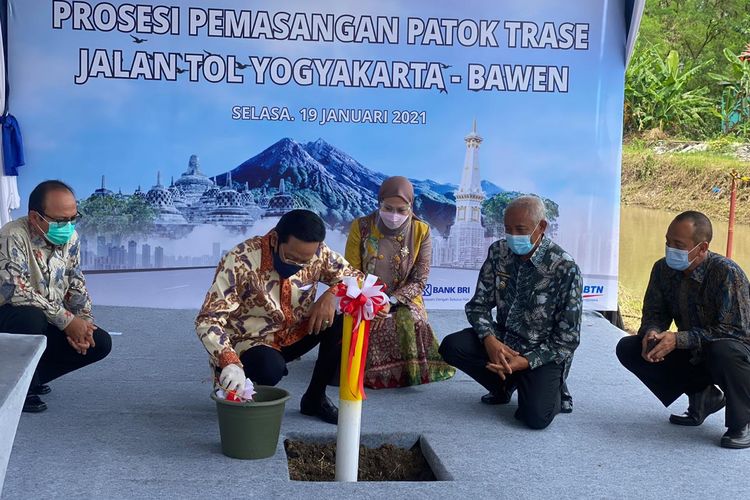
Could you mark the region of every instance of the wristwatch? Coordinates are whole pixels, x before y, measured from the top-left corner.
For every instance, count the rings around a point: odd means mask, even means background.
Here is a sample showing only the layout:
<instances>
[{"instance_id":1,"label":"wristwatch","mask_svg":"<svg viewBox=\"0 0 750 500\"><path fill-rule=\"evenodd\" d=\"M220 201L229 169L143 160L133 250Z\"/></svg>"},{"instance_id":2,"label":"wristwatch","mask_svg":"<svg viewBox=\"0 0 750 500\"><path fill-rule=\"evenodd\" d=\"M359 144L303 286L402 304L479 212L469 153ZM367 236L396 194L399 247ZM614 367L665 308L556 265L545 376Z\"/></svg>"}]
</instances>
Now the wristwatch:
<instances>
[{"instance_id":1,"label":"wristwatch","mask_svg":"<svg viewBox=\"0 0 750 500\"><path fill-rule=\"evenodd\" d=\"M393 306L397 305L398 303L398 299L394 296L390 296L389 299L390 304Z\"/></svg>"}]
</instances>

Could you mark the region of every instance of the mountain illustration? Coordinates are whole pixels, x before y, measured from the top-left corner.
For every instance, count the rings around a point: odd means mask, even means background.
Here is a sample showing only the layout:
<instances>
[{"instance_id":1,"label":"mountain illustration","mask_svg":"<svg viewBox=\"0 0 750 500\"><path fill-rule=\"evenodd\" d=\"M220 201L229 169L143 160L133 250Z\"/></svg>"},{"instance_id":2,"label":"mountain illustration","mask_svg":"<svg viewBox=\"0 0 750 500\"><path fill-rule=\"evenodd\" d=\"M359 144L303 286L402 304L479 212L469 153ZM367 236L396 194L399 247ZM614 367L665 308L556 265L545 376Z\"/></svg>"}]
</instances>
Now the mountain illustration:
<instances>
[{"instance_id":1,"label":"mountain illustration","mask_svg":"<svg viewBox=\"0 0 750 500\"><path fill-rule=\"evenodd\" d=\"M243 185L248 182L250 189L256 192L264 188L275 190L283 178L287 192L293 196L297 206L307 208L320 214L327 223L334 227L347 227L353 219L370 213L377 208L377 191L387 175L369 169L345 152L321 139L312 142L300 143L288 138L283 138L255 156L245 161L231 171L232 181ZM441 233L446 233L455 216L455 202L454 195L457 185L438 183L434 181L410 179L415 186L415 212ZM482 180L482 187L489 197L504 190L500 187ZM227 173L216 176L219 185L225 184ZM457 178L460 174L460 165L457 169Z\"/></svg>"}]
</instances>

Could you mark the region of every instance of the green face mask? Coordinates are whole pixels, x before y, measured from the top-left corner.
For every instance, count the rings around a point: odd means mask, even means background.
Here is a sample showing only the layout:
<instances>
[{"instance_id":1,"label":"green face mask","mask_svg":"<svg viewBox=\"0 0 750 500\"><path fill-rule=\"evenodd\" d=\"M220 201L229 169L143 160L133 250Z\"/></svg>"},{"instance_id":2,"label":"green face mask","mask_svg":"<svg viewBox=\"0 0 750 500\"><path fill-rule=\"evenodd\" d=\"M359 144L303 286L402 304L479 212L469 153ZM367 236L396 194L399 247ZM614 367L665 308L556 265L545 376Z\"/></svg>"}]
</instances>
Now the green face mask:
<instances>
[{"instance_id":1,"label":"green face mask","mask_svg":"<svg viewBox=\"0 0 750 500\"><path fill-rule=\"evenodd\" d=\"M62 223L58 222L49 222L49 228L45 235L48 241L55 245L64 245L70 240L75 230L75 222L69 222Z\"/></svg>"}]
</instances>

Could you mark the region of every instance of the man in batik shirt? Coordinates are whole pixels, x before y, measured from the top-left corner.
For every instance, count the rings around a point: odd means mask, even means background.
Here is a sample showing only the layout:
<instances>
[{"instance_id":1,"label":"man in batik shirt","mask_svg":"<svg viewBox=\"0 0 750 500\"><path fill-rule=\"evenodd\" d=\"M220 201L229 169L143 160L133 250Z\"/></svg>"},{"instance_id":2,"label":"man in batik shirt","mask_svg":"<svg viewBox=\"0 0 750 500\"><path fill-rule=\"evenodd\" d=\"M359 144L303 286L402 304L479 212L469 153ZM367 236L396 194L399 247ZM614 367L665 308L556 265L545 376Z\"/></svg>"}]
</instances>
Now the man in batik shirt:
<instances>
[{"instance_id":1,"label":"man in batik shirt","mask_svg":"<svg viewBox=\"0 0 750 500\"><path fill-rule=\"evenodd\" d=\"M35 371L23 408L24 412L41 412L48 408L39 396L50 392L49 382L65 374L100 360L107 356L111 349L111 338L107 332L95 325L91 312L92 305L80 266L80 247L75 225L79 217L75 197L70 187L59 181L44 181L29 194L28 215L8 223L0 229L0 332L44 335L48 342Z\"/></svg>"},{"instance_id":2,"label":"man in batik shirt","mask_svg":"<svg viewBox=\"0 0 750 500\"><path fill-rule=\"evenodd\" d=\"M219 263L214 280L196 320L197 334L210 355L210 361L218 376L218 383L227 390L243 391L246 377L260 385L275 385L288 373L286 363L299 357L320 344L318 355L308 388L301 401L301 413L319 418L328 423L337 424L338 411L325 394L326 384L337 369L340 355L341 329L332 328L337 298L327 290L316 302L316 291L318 281L330 286L337 284L346 276L363 277L361 273L350 266L342 256L325 246L325 226L319 216L307 210L293 210L282 216L275 228L265 236L251 238L232 249Z\"/></svg>"},{"instance_id":3,"label":"man in batik shirt","mask_svg":"<svg viewBox=\"0 0 750 500\"><path fill-rule=\"evenodd\" d=\"M670 415L670 422L676 425L699 426L711 414L725 407L725 425L728 429L719 442L722 447L738 449L750 447L750 287L746 275L735 262L708 250L712 237L711 221L701 212L689 211L677 216L667 229L665 256L654 264L643 304L642 322L637 336L626 336L617 344L617 355L622 364L639 378L666 407L683 394L688 395L689 405L685 415ZM678 331L669 331L673 320Z\"/></svg>"},{"instance_id":4,"label":"man in batik shirt","mask_svg":"<svg viewBox=\"0 0 750 500\"><path fill-rule=\"evenodd\" d=\"M516 199L507 206L504 216L506 239L492 243L480 273L475 294L465 308L471 327L445 337L439 350L446 361L469 375L490 392L481 399L487 404L508 404L514 391L518 388L518 407L515 416L531 428L540 429L547 427L561 410L567 372L575 350L579 344L582 309L582 280L579 268L570 256L544 235L547 226L544 203L537 196L524 196ZM492 309L497 309L496 320L492 317Z\"/></svg>"}]
</instances>

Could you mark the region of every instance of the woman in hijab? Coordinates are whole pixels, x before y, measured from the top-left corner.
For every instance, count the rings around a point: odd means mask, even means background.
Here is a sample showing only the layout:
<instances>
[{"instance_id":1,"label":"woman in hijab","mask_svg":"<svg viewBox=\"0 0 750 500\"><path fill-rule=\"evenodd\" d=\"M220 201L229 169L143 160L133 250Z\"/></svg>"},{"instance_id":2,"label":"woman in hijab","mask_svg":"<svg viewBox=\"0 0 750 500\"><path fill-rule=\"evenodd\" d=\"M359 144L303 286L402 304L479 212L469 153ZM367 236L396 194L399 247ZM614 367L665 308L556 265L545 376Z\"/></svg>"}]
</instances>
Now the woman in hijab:
<instances>
[{"instance_id":1,"label":"woman in hijab","mask_svg":"<svg viewBox=\"0 0 750 500\"><path fill-rule=\"evenodd\" d=\"M391 298L390 317L374 321L371 328L365 378L365 386L372 388L389 388L415 385L450 379L456 370L443 361L438 351L438 342L428 321L422 295L429 274L432 254L429 226L413 214L414 189L407 177L395 176L385 180L378 191L379 208L369 215L356 219L352 224L346 246L345 256L352 266L364 272L378 276L387 286L386 292Z\"/></svg>"}]
</instances>

